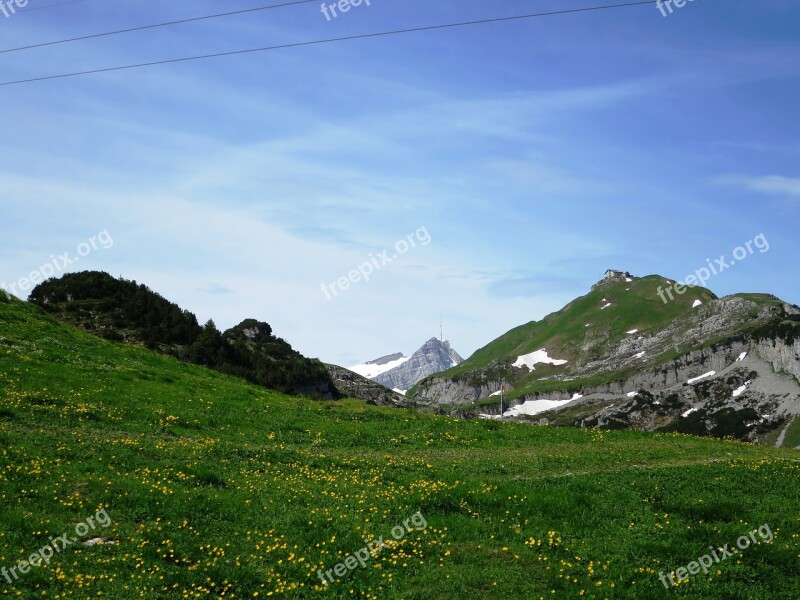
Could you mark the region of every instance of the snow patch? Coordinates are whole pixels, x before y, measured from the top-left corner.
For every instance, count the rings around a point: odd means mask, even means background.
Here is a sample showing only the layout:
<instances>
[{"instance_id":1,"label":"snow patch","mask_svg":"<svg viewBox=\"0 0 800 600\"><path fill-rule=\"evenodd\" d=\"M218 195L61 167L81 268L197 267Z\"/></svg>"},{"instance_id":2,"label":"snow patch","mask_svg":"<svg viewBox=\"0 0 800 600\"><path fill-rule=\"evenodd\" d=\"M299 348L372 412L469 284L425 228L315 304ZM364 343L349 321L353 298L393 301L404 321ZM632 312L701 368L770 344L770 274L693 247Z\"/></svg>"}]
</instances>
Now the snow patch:
<instances>
[{"instance_id":1,"label":"snow patch","mask_svg":"<svg viewBox=\"0 0 800 600\"><path fill-rule=\"evenodd\" d=\"M698 299L696 300L695 300L692 306L692 308L696 308L702 305L704 303Z\"/></svg>"},{"instance_id":2,"label":"snow patch","mask_svg":"<svg viewBox=\"0 0 800 600\"><path fill-rule=\"evenodd\" d=\"M629 335L632 335L637 333L640 330L636 329L635 329L625 332Z\"/></svg>"},{"instance_id":3,"label":"snow patch","mask_svg":"<svg viewBox=\"0 0 800 600\"><path fill-rule=\"evenodd\" d=\"M751 381L744 382L746 383L733 391L733 398L739 397L741 395L746 391L751 383Z\"/></svg>"},{"instance_id":4,"label":"snow patch","mask_svg":"<svg viewBox=\"0 0 800 600\"><path fill-rule=\"evenodd\" d=\"M548 356L546 349L541 349L534 352L524 355L519 356L512 366L515 367L527 367L531 371L535 371L535 364L550 364L558 366L565 364L569 361L565 360L554 359Z\"/></svg>"},{"instance_id":5,"label":"snow patch","mask_svg":"<svg viewBox=\"0 0 800 600\"><path fill-rule=\"evenodd\" d=\"M571 399L570 401L572 401L583 398L583 395L579 394L580 393L575 393Z\"/></svg>"},{"instance_id":6,"label":"snow patch","mask_svg":"<svg viewBox=\"0 0 800 600\"><path fill-rule=\"evenodd\" d=\"M736 362L740 362L744 361L747 357L748 356L748 352L744 352L740 354L740 355L736 360Z\"/></svg>"},{"instance_id":7,"label":"snow patch","mask_svg":"<svg viewBox=\"0 0 800 600\"><path fill-rule=\"evenodd\" d=\"M642 358L646 353L645 350L634 355L634 357L638 359L638 358Z\"/></svg>"},{"instance_id":8,"label":"snow patch","mask_svg":"<svg viewBox=\"0 0 800 600\"><path fill-rule=\"evenodd\" d=\"M625 281L627 282L631 282L634 280L631 278L626 278Z\"/></svg>"},{"instance_id":9,"label":"snow patch","mask_svg":"<svg viewBox=\"0 0 800 600\"><path fill-rule=\"evenodd\" d=\"M570 400L563 400L559 401L555 400L536 400L532 401L527 401L520 405L513 407L502 415L508 417L515 417L523 415L532 416L564 405L572 401Z\"/></svg>"},{"instance_id":10,"label":"snow patch","mask_svg":"<svg viewBox=\"0 0 800 600\"><path fill-rule=\"evenodd\" d=\"M348 367L349 370L369 379L372 379L408 361L411 357L402 357L402 358L379 365L375 364L368 364L364 363L350 367Z\"/></svg>"},{"instance_id":11,"label":"snow patch","mask_svg":"<svg viewBox=\"0 0 800 600\"><path fill-rule=\"evenodd\" d=\"M712 377L716 375L716 371L711 371L702 375L688 380L687 383L690 384L690 385L707 378Z\"/></svg>"},{"instance_id":12,"label":"snow patch","mask_svg":"<svg viewBox=\"0 0 800 600\"><path fill-rule=\"evenodd\" d=\"M638 394L638 391L633 391L628 393L627 392L627 397L631 398L634 397Z\"/></svg>"},{"instance_id":13,"label":"snow patch","mask_svg":"<svg viewBox=\"0 0 800 600\"><path fill-rule=\"evenodd\" d=\"M609 307L613 305L610 302L601 307L601 310L604 310Z\"/></svg>"},{"instance_id":14,"label":"snow patch","mask_svg":"<svg viewBox=\"0 0 800 600\"><path fill-rule=\"evenodd\" d=\"M398 393L402 395L405 395L407 391L408 390L404 390L397 388L393 388L393 391Z\"/></svg>"},{"instance_id":15,"label":"snow patch","mask_svg":"<svg viewBox=\"0 0 800 600\"><path fill-rule=\"evenodd\" d=\"M680 415L684 418L687 417L694 412L698 411L700 409L696 408L691 408Z\"/></svg>"},{"instance_id":16,"label":"snow patch","mask_svg":"<svg viewBox=\"0 0 800 600\"><path fill-rule=\"evenodd\" d=\"M495 392L491 394L490 393L490 397L493 397L500 396L502 392L502 390L499 390Z\"/></svg>"}]
</instances>

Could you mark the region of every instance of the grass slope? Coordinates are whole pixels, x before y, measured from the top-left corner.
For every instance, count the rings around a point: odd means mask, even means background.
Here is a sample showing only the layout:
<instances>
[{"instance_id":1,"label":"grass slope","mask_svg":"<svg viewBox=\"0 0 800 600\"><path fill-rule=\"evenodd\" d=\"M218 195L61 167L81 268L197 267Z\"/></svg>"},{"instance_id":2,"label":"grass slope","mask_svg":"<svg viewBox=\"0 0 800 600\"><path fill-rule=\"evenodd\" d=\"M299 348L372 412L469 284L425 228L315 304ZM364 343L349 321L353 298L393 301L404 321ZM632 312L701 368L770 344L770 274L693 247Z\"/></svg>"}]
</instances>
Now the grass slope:
<instances>
[{"instance_id":1,"label":"grass slope","mask_svg":"<svg viewBox=\"0 0 800 600\"><path fill-rule=\"evenodd\" d=\"M113 523L101 534L119 544L69 548L11 584L0 578L0 595L23 598L379 598L383 599L494 598L800 598L800 518L800 466L794 453L680 435L587 431L451 419L345 401L325 403L277 394L232 378L135 347L115 345L55 321L32 306L0 300L0 567L10 567L104 506ZM775 535L774 543L755 546L669 592L658 581L658 571L676 569L766 523ZM429 526L384 549L367 564L325 588L315 572L329 569L376 537L391 539L390 531L419 510Z\"/></svg>"}]
</instances>

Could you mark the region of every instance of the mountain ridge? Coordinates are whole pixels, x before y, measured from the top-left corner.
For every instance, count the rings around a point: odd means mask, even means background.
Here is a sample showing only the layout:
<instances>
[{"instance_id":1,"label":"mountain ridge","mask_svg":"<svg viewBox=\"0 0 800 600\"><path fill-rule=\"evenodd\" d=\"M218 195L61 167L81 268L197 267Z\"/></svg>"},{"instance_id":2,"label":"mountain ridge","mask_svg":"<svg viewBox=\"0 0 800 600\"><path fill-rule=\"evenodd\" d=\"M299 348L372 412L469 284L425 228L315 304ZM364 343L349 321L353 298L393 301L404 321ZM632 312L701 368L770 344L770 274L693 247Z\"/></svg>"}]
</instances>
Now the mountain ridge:
<instances>
[{"instance_id":1,"label":"mountain ridge","mask_svg":"<svg viewBox=\"0 0 800 600\"><path fill-rule=\"evenodd\" d=\"M795 344L800 328L800 309L768 294L740 294L720 298L704 288L690 287L672 302L662 302L657 292L675 281L655 275L602 282L588 293L540 320L514 328L480 349L460 365L425 379L407 394L418 402L465 417L498 417L499 405L494 396L503 386L511 408L506 416L562 425L605 426L684 431L771 443L777 430L785 426L800 427L800 383L800 349ZM714 370L708 381L691 381ZM742 353L747 353L746 364L736 364Z\"/></svg>"}]
</instances>

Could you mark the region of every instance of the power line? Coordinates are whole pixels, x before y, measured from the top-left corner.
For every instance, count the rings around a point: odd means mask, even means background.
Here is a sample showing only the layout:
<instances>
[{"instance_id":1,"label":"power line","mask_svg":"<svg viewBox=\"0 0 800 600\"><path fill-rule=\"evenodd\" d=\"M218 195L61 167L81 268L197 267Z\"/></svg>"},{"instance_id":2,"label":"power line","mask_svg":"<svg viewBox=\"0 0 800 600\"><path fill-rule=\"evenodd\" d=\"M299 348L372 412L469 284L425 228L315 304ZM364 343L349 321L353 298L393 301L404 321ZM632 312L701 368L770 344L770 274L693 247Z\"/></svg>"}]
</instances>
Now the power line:
<instances>
[{"instance_id":1,"label":"power line","mask_svg":"<svg viewBox=\"0 0 800 600\"><path fill-rule=\"evenodd\" d=\"M7 49L0 50L0 54L3 54L81 41L158 28L200 21L256 12L305 4L318 1L319 0L296 0L280 4L263 6L239 10L213 14L135 27L74 37ZM88 1L89 0L71 0L71 1L34 8L27 9L27 11L51 8Z\"/></svg>"},{"instance_id":2,"label":"power line","mask_svg":"<svg viewBox=\"0 0 800 600\"><path fill-rule=\"evenodd\" d=\"M87 35L41 43L8 49L0 50L0 54L10 53L25 50L45 47L110 36L188 23L250 13L291 6L305 4L319 0L296 0L279 4L263 6L196 17L129 28L119 30ZM84 0L72 0L75 2L86 1ZM46 8L59 5L49 5L51 6L39 8Z\"/></svg>"},{"instance_id":3,"label":"power line","mask_svg":"<svg viewBox=\"0 0 800 600\"><path fill-rule=\"evenodd\" d=\"M75 77L93 74L103 73L200 60L276 50L311 46L346 41L374 38L418 32L449 29L483 24L516 21L541 17L593 12L654 4L654 0L643 0L632 2L528 14L426 26L315 40L209 54L177 58L76 72L5 82L0 82L0 87Z\"/></svg>"}]
</instances>

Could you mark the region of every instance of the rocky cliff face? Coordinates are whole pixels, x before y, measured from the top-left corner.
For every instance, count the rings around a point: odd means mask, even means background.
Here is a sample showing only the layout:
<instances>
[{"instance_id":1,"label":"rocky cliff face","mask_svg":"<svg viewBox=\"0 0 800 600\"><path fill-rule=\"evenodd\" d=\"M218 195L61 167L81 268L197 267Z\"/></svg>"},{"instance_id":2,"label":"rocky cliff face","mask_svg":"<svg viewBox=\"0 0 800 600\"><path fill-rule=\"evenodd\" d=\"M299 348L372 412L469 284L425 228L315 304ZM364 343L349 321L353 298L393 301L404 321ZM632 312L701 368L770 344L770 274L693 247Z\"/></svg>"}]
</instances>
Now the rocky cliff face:
<instances>
[{"instance_id":1,"label":"rocky cliff face","mask_svg":"<svg viewBox=\"0 0 800 600\"><path fill-rule=\"evenodd\" d=\"M431 338L404 363L390 370L375 377L374 380L391 389L408 390L426 377L446 370L463 362L463 358L451 347L449 342Z\"/></svg>"},{"instance_id":2,"label":"rocky cliff face","mask_svg":"<svg viewBox=\"0 0 800 600\"><path fill-rule=\"evenodd\" d=\"M773 369L777 372L785 372L791 374L800 382L800 339L796 339L790 342L780 339L763 339L759 341L758 350L758 354L770 363Z\"/></svg>"},{"instance_id":3,"label":"rocky cliff face","mask_svg":"<svg viewBox=\"0 0 800 600\"><path fill-rule=\"evenodd\" d=\"M415 399L422 403L432 405L453 405L472 404L481 399L487 398L500 389L501 384L500 380L492 380L488 379L481 381L447 378L433 378L424 382L418 387Z\"/></svg>"}]
</instances>

